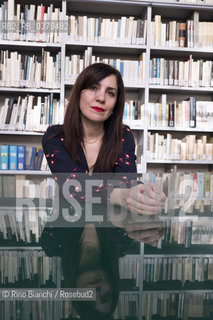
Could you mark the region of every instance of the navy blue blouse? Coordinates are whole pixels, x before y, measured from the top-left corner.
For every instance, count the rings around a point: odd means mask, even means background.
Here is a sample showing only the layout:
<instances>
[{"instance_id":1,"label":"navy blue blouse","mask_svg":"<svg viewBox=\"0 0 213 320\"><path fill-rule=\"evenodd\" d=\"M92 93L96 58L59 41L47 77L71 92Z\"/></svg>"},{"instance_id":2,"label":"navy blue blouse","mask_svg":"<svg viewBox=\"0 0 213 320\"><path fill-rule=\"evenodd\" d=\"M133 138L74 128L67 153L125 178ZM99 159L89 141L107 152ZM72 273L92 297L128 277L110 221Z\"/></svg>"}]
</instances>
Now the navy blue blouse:
<instances>
[{"instance_id":1,"label":"navy blue blouse","mask_svg":"<svg viewBox=\"0 0 213 320\"><path fill-rule=\"evenodd\" d=\"M45 133L43 137L42 143L45 155L47 159L50 169L52 173L58 173L62 172L64 173L73 172L77 172L88 173L89 170L84 152L82 146L80 149L80 156L81 164L75 162L71 157L67 151L65 147L64 138L62 133L50 139L45 145L45 141L58 132L63 130L61 125L55 125L49 127ZM136 167L135 144L133 134L127 126L123 126L123 135L122 139L123 147L122 153L115 163L114 166L113 172L118 173L122 172L125 173L136 173ZM98 172L97 168L94 168L93 172Z\"/></svg>"}]
</instances>

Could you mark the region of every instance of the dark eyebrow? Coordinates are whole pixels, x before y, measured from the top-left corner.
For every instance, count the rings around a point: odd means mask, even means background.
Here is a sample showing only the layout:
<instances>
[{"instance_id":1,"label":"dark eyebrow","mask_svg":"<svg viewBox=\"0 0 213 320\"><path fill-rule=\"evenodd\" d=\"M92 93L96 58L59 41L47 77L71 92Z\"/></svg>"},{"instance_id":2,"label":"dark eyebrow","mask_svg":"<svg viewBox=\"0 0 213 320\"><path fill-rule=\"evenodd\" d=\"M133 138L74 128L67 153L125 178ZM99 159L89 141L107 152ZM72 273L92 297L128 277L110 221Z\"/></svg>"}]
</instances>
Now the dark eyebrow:
<instances>
[{"instance_id":1,"label":"dark eyebrow","mask_svg":"<svg viewBox=\"0 0 213 320\"><path fill-rule=\"evenodd\" d=\"M107 87L108 90L112 90L117 91L117 89L112 87Z\"/></svg>"},{"instance_id":2,"label":"dark eyebrow","mask_svg":"<svg viewBox=\"0 0 213 320\"><path fill-rule=\"evenodd\" d=\"M113 87L108 87L105 89L109 90L113 90L117 92L119 90ZM99 88L101 86L100 83L101 82L96 82L92 85L97 85Z\"/></svg>"}]
</instances>

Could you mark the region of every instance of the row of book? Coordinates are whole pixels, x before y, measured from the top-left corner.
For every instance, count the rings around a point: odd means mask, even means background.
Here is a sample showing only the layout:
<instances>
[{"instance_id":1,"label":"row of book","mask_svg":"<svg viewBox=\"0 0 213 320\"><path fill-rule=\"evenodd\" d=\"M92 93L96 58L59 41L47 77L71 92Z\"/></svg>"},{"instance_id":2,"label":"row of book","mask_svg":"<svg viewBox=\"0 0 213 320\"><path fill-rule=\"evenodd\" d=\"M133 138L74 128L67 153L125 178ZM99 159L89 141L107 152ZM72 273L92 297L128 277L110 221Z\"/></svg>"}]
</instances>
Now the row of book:
<instances>
[{"instance_id":1,"label":"row of book","mask_svg":"<svg viewBox=\"0 0 213 320\"><path fill-rule=\"evenodd\" d=\"M213 65L212 61L208 60L207 61L201 60L194 60L191 54L186 61L166 59L164 58L152 58L150 61L150 68L149 83L154 85L158 85L186 87L212 87L213 83L212 73Z\"/></svg>"},{"instance_id":2,"label":"row of book","mask_svg":"<svg viewBox=\"0 0 213 320\"><path fill-rule=\"evenodd\" d=\"M160 15L155 15L154 19L151 23L151 46L170 47L206 48L213 48L213 36L211 31L213 26L213 22L209 22L199 21L199 11L194 11L191 18L188 20L183 22L179 22L175 20L169 21L165 19Z\"/></svg>"},{"instance_id":3,"label":"row of book","mask_svg":"<svg viewBox=\"0 0 213 320\"><path fill-rule=\"evenodd\" d=\"M113 319L122 320L128 319L129 320L137 320L139 315L139 302L138 295L134 294L122 294L124 293L120 294L118 303L113 315ZM68 319L70 319L70 315L72 319L76 319L77 320L79 318L76 314L75 310L72 307L72 303L67 301L62 301L60 307L61 305L60 312L62 316L63 314L63 320Z\"/></svg>"},{"instance_id":4,"label":"row of book","mask_svg":"<svg viewBox=\"0 0 213 320\"><path fill-rule=\"evenodd\" d=\"M0 130L19 131L23 131L44 132L49 125L63 123L60 101L56 99L53 99L53 92L49 95L36 97L32 95L28 95L24 98L20 96L16 99L12 98L5 98L4 104L0 106ZM212 111L213 101L197 101L194 96L180 102L175 101L167 104L167 94L162 94L160 98L161 102L153 103L149 103L148 118L149 116L149 126L154 127L171 127L183 129L184 128L194 128L203 129L212 128L213 122L213 116ZM127 121L144 120L144 105L138 100L127 100L124 107L123 122Z\"/></svg>"},{"instance_id":5,"label":"row of book","mask_svg":"<svg viewBox=\"0 0 213 320\"><path fill-rule=\"evenodd\" d=\"M0 145L0 169L3 170L24 170L25 168L25 160L26 146L22 145Z\"/></svg>"},{"instance_id":6,"label":"row of book","mask_svg":"<svg viewBox=\"0 0 213 320\"><path fill-rule=\"evenodd\" d=\"M213 176L212 172L204 171L189 172L183 171L172 170L172 172L168 172L162 173L150 171L144 175L143 173L142 181L149 184L151 182L155 183L166 193L167 197L164 209L163 214L176 215L192 215L190 214L199 215L208 215L212 213L213 209Z\"/></svg>"},{"instance_id":7,"label":"row of book","mask_svg":"<svg viewBox=\"0 0 213 320\"><path fill-rule=\"evenodd\" d=\"M1 284L13 284L19 281L32 280L37 278L37 284L35 284L35 287L39 287L46 284L50 279L56 286L57 282L57 271L60 267L60 259L57 257L47 257L42 250L23 250L25 251L2 250L0 253L1 264L0 266Z\"/></svg>"},{"instance_id":8,"label":"row of book","mask_svg":"<svg viewBox=\"0 0 213 320\"><path fill-rule=\"evenodd\" d=\"M12 98L5 98L3 105L0 105L0 130L23 131L44 132L49 125L61 123L63 113L60 109L60 101L53 98L53 93L49 94L51 95L41 96L28 95L24 97L18 96L18 99Z\"/></svg>"},{"instance_id":9,"label":"row of book","mask_svg":"<svg viewBox=\"0 0 213 320\"><path fill-rule=\"evenodd\" d=\"M41 234L47 219L47 215L51 213L51 209L45 208L36 209L35 207L31 207L27 209L17 207L20 201L17 201L16 205L17 205L16 209L0 209L0 238L1 242L8 241L11 243L17 244L18 242L21 244L39 244L39 238ZM27 205L34 205L34 202L26 203L26 200L23 204L23 207Z\"/></svg>"},{"instance_id":10,"label":"row of book","mask_svg":"<svg viewBox=\"0 0 213 320\"><path fill-rule=\"evenodd\" d=\"M113 318L118 320L123 319L121 320L130 319L138 319L139 313L139 302L138 295L134 294L120 294L118 304L114 313Z\"/></svg>"},{"instance_id":11,"label":"row of book","mask_svg":"<svg viewBox=\"0 0 213 320\"><path fill-rule=\"evenodd\" d=\"M26 5L22 8L19 3L15 6L14 0L5 1L0 8L0 15L2 18L3 25L2 32L0 34L0 39L9 40L43 41L48 42L61 42L61 31L66 32L68 40L74 41L105 42L117 43L138 44L145 44L146 40L146 32L147 26L146 20L136 19L132 16L128 17L124 16L116 19L105 18L99 17L99 18L83 16L66 15L64 21L60 8L53 8L53 3L49 6L40 5L36 6L32 4L30 5ZM161 23L161 16L157 15L154 18L153 24L155 24L152 29L156 30L154 34L155 36L159 36L160 29L164 29L163 34L167 32L165 25L165 23ZM197 25L198 23L200 28L199 16L199 12L195 12L191 20L187 20L187 24L192 23L190 32L195 29L193 33L203 34L197 31ZM172 21L173 25L177 21ZM186 30L183 26L181 30ZM212 0L206 0L206 3ZM11 25L11 20L14 23ZM183 38L182 33L180 38ZM204 32L207 30L203 28ZM184 26L186 23L182 23ZM191 38L194 39L193 35Z\"/></svg>"},{"instance_id":12,"label":"row of book","mask_svg":"<svg viewBox=\"0 0 213 320\"><path fill-rule=\"evenodd\" d=\"M128 44L145 44L146 40L147 20L137 19L131 16L130 17L122 16L116 19L81 16L67 15L64 18L59 8L54 8L52 3L49 7L41 4L37 6L33 4L23 6L22 8L20 4L15 5L14 0L9 0L0 6L0 15L3 27L0 33L0 39L9 40L34 41L45 42L61 42L61 33L66 32L67 36L67 40L85 42L106 42Z\"/></svg>"},{"instance_id":13,"label":"row of book","mask_svg":"<svg viewBox=\"0 0 213 320\"><path fill-rule=\"evenodd\" d=\"M171 173L165 172L167 173L159 173L151 171L143 175L143 179L144 183L148 183L152 182L157 184L163 190L167 189L168 195L171 191L174 198L181 200L187 200L192 194L194 199L205 200L213 200L213 172L205 171L199 171L193 172L187 171L174 171Z\"/></svg>"},{"instance_id":14,"label":"row of book","mask_svg":"<svg viewBox=\"0 0 213 320\"><path fill-rule=\"evenodd\" d=\"M4 104L0 106L0 130L44 132L50 124L59 124L63 122L61 109L59 100L53 98L53 92L49 95L36 97L32 95L28 95L24 98L20 96L16 99L12 98L5 98ZM171 127L183 129L184 128L194 128L203 129L212 128L213 122L213 116L212 111L213 101L197 101L194 96L180 102L175 101L167 104L167 94L162 94L160 98L161 102L153 103L149 103L148 118L149 116L149 126L154 127ZM144 119L144 105L138 100L127 100L125 104L123 117L123 121L142 120Z\"/></svg>"},{"instance_id":15,"label":"row of book","mask_svg":"<svg viewBox=\"0 0 213 320\"><path fill-rule=\"evenodd\" d=\"M210 319L213 311L213 293L195 293L197 294L189 293L167 293L157 292L155 293L148 293L143 296L142 303L143 320L164 319Z\"/></svg>"},{"instance_id":16,"label":"row of book","mask_svg":"<svg viewBox=\"0 0 213 320\"><path fill-rule=\"evenodd\" d=\"M183 319L184 316L187 319L211 319L213 309L212 305L213 297L212 293L196 294L189 293L185 294L181 293L164 293L159 292L155 293L149 293L145 294L142 300L142 315L144 320L162 319ZM35 301L31 302L19 301L0 301L0 315L3 320L20 320L20 315L26 319L39 320L51 319L60 320L68 319L71 314L74 314L71 302L63 301ZM127 319L132 320L138 319L138 314L139 306L138 295L134 294L121 294L119 300L119 302L114 314L114 319L125 320ZM60 312L56 312L59 308ZM77 319L73 317L72 319Z\"/></svg>"},{"instance_id":17,"label":"row of book","mask_svg":"<svg viewBox=\"0 0 213 320\"><path fill-rule=\"evenodd\" d=\"M207 245L213 244L213 221L208 218L200 218L196 217L192 219L187 219L179 217L174 217L170 219L166 219L165 224L165 229L163 238L166 242L171 243L182 244L185 248L189 248L191 245L198 244L209 244Z\"/></svg>"},{"instance_id":18,"label":"row of book","mask_svg":"<svg viewBox=\"0 0 213 320\"><path fill-rule=\"evenodd\" d=\"M57 320L67 319L69 318L62 318L64 313L65 308L63 302L65 301L52 301L48 300L26 301L21 301L13 300L15 301L6 300L4 301L0 301L0 315L1 319L8 320L19 320L23 319L40 320L52 319ZM60 309L62 313L58 312L60 303Z\"/></svg>"},{"instance_id":19,"label":"row of book","mask_svg":"<svg viewBox=\"0 0 213 320\"><path fill-rule=\"evenodd\" d=\"M180 102L175 101L167 103L167 94L162 94L160 98L160 102L154 103L149 103L149 126L154 127L171 127L183 129L186 128L194 128L203 129L212 128L213 124L213 101L199 101L194 97L190 97L187 99Z\"/></svg>"},{"instance_id":20,"label":"row of book","mask_svg":"<svg viewBox=\"0 0 213 320\"><path fill-rule=\"evenodd\" d=\"M183 205L188 199L193 200L192 206L196 207L196 201L202 201L206 204L212 203L213 193L213 172L204 171L188 172L181 171L170 173L169 172L161 173L151 171L142 175L142 181L147 184L154 182L163 190L166 192L169 202L173 197L173 208ZM45 199L54 197L55 193L55 181L52 177L41 178L33 176L29 178L23 174L19 175L4 175L0 175L0 197L7 198L40 198Z\"/></svg>"},{"instance_id":21,"label":"row of book","mask_svg":"<svg viewBox=\"0 0 213 320\"><path fill-rule=\"evenodd\" d=\"M61 71L61 54L60 52L53 54L48 51L45 51L42 47L42 52L40 56L34 54L32 55L22 54L15 51L1 50L0 67L0 87L17 87L40 88L48 88L50 89L55 88L55 89L60 87Z\"/></svg>"},{"instance_id":22,"label":"row of book","mask_svg":"<svg viewBox=\"0 0 213 320\"><path fill-rule=\"evenodd\" d=\"M213 203L212 198L209 197L205 198L201 197L203 198L198 197L196 193L187 194L179 198L180 197L175 197L174 193L172 191L171 194L166 200L165 207L163 211L163 214L174 214L178 216L186 215L191 216L191 215L202 216L206 215L207 216L212 216L213 208ZM186 190L188 191L189 190L189 186L187 183L187 187ZM180 182L184 185L186 183Z\"/></svg>"},{"instance_id":23,"label":"row of book","mask_svg":"<svg viewBox=\"0 0 213 320\"><path fill-rule=\"evenodd\" d=\"M62 11L58 8L54 8L52 3L48 6L42 5L27 4L23 6L20 4L15 4L15 0L9 0L0 5L0 19L1 23L0 34L0 39L7 40L33 41L44 42L57 43L61 41L61 33L67 31L68 26L66 22L63 18Z\"/></svg>"},{"instance_id":24,"label":"row of book","mask_svg":"<svg viewBox=\"0 0 213 320\"><path fill-rule=\"evenodd\" d=\"M192 135L186 135L181 139L174 138L174 137L171 133L164 134L154 133L148 132L148 136L147 153L148 160L154 159L159 160L187 160L192 161L196 160L207 161L213 161L213 143L212 138L205 135L200 136Z\"/></svg>"},{"instance_id":25,"label":"row of book","mask_svg":"<svg viewBox=\"0 0 213 320\"><path fill-rule=\"evenodd\" d=\"M27 244L28 243L39 243L39 238L46 222L48 216L51 212L52 209L47 207L36 209L34 202L27 203L25 202L24 204L35 206L27 209L20 208L12 209L0 209L0 239L3 241L7 240L16 243L18 242ZM186 220L174 218L172 219L166 220L163 238L167 243L180 244L187 248L191 247L191 245L206 244L213 244L213 227L210 222L202 219ZM139 277L139 261L135 258L127 257L120 260L119 265L120 275L122 279L136 279L136 286L138 285ZM17 205L21 201L17 201Z\"/></svg>"},{"instance_id":26,"label":"row of book","mask_svg":"<svg viewBox=\"0 0 213 320\"><path fill-rule=\"evenodd\" d=\"M12 301L6 300L4 301L0 301L0 315L1 319L8 320L18 320L22 319L41 320L52 319L57 320L61 320L70 319L70 315L74 320L79 318L76 313L72 306L72 301L40 301ZM119 301L116 309L114 313L114 319L124 320L125 319L134 320L138 319L139 311L139 306L138 295L134 294L121 294L119 297Z\"/></svg>"},{"instance_id":27,"label":"row of book","mask_svg":"<svg viewBox=\"0 0 213 320\"><path fill-rule=\"evenodd\" d=\"M0 175L0 198L9 198L13 199L20 198L43 199L50 199L54 197L55 193L55 180L51 177L41 178L34 176L29 178L28 176L20 174L22 175Z\"/></svg>"},{"instance_id":28,"label":"row of book","mask_svg":"<svg viewBox=\"0 0 213 320\"><path fill-rule=\"evenodd\" d=\"M144 105L141 105L141 101L137 100L129 100L125 102L123 115L123 119L124 123L127 119L127 121L136 120L140 120L144 119Z\"/></svg>"},{"instance_id":29,"label":"row of book","mask_svg":"<svg viewBox=\"0 0 213 320\"><path fill-rule=\"evenodd\" d=\"M143 280L149 283L157 282L162 281L179 281L183 287L185 283L189 283L209 281L213 281L213 257L177 257L161 257L149 258L145 257L144 259Z\"/></svg>"},{"instance_id":30,"label":"row of book","mask_svg":"<svg viewBox=\"0 0 213 320\"><path fill-rule=\"evenodd\" d=\"M187 198L192 195L196 198L201 199L209 200L212 199L213 193L213 173L211 172L202 172L198 171L198 172L189 173L181 172L176 172L175 183L174 187L175 191L175 192L178 196L176 197L183 197Z\"/></svg>"},{"instance_id":31,"label":"row of book","mask_svg":"<svg viewBox=\"0 0 213 320\"><path fill-rule=\"evenodd\" d=\"M123 44L144 45L146 44L147 20L137 19L132 16L128 17L124 16L116 19L112 18L95 17L81 16L76 16L72 15L70 16L66 16L68 23L67 41L93 42L117 44Z\"/></svg>"},{"instance_id":32,"label":"row of book","mask_svg":"<svg viewBox=\"0 0 213 320\"><path fill-rule=\"evenodd\" d=\"M121 279L135 279L136 281L136 287L139 287L139 260L137 256L131 256L127 255L119 259L119 275Z\"/></svg>"},{"instance_id":33,"label":"row of book","mask_svg":"<svg viewBox=\"0 0 213 320\"><path fill-rule=\"evenodd\" d=\"M152 58L150 61L150 68L149 83L151 84L158 85L188 87L210 87L213 85L212 70L213 66L212 61L206 61L200 60L194 61L191 54L187 61L171 60L163 58ZM132 60L110 59L92 55L92 48L88 47L82 56L77 54L65 57L65 67L66 81L75 81L77 75L89 64L97 62L103 62L111 65L120 71L125 82L129 83L130 82L144 84L145 74L145 53L142 53L139 57L137 61Z\"/></svg>"},{"instance_id":34,"label":"row of book","mask_svg":"<svg viewBox=\"0 0 213 320\"><path fill-rule=\"evenodd\" d=\"M24 145L5 145L1 144L0 147L0 170L41 170L42 166L43 158L45 158L44 155L43 149L38 147L33 147L31 148L29 164L26 165L26 146ZM44 159L44 164L46 164L45 160Z\"/></svg>"},{"instance_id":35,"label":"row of book","mask_svg":"<svg viewBox=\"0 0 213 320\"><path fill-rule=\"evenodd\" d=\"M92 63L101 62L112 65L115 68L120 71L123 78L124 82L130 83L132 82L136 84L144 84L145 74L145 53L142 53L136 61L134 60L110 59L96 56L92 55L92 48L88 47L84 53L82 58L80 55L73 55L65 57L65 73L66 77L65 81L75 81L76 77L87 65Z\"/></svg>"}]
</instances>

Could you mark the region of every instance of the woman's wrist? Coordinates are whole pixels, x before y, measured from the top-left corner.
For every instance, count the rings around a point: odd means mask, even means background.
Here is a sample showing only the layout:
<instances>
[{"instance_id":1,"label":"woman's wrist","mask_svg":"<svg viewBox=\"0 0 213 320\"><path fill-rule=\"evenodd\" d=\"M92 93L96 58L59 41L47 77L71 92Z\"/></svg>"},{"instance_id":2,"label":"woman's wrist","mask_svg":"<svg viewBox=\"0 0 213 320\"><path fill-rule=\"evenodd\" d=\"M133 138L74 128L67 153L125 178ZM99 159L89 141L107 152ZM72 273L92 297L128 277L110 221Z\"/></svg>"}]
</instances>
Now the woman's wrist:
<instances>
[{"instance_id":1,"label":"woman's wrist","mask_svg":"<svg viewBox=\"0 0 213 320\"><path fill-rule=\"evenodd\" d=\"M124 206L122 207L127 207L127 203L126 200L128 197L129 193L129 189L121 188L114 188L110 195L110 204L115 205Z\"/></svg>"}]
</instances>

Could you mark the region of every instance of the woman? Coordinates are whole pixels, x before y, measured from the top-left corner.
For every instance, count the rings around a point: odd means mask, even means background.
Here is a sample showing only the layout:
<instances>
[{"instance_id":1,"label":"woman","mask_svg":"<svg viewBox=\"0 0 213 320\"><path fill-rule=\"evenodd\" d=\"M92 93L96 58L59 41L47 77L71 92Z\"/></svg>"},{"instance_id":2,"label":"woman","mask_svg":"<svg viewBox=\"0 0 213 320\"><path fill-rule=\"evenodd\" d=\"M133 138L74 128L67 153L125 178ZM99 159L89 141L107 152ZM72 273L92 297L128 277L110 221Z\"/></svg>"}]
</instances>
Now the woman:
<instances>
[{"instance_id":1,"label":"woman","mask_svg":"<svg viewBox=\"0 0 213 320\"><path fill-rule=\"evenodd\" d=\"M96 63L85 68L78 77L72 91L67 108L63 126L53 126L48 128L43 138L43 147L50 169L54 173L85 173L91 175L94 173L136 173L135 152L135 145L133 136L128 127L122 125L123 112L125 99L124 94L124 87L121 75L117 70L108 65L101 63ZM110 203L126 207L131 211L138 214L154 214L160 211L162 205L165 200L165 195L158 192L157 188L153 185L149 188L144 185L140 184L130 188L115 188L110 195Z\"/></svg>"},{"instance_id":2,"label":"woman","mask_svg":"<svg viewBox=\"0 0 213 320\"><path fill-rule=\"evenodd\" d=\"M136 172L135 153L135 145L133 136L130 130L127 126L123 126L122 121L125 97L124 96L124 87L121 75L117 70L110 66L102 63L95 63L84 69L78 77L71 93L65 116L63 126L58 125L49 127L44 135L42 143L43 147L50 169L58 181L60 189L62 191L64 182L69 180L70 178L81 179L83 174L83 179L93 177L95 173L111 173L118 174L122 183L125 183L125 187L115 187L109 195L104 185L101 185L95 190L104 202L109 201L111 205L117 205L126 208L132 213L138 215L153 215L160 212L166 198L164 194L159 192L155 185L148 186L141 184L135 185ZM45 229L41 239L44 245L48 244L53 247L55 252L56 247L60 250L60 245L66 234L63 229L57 230L57 236L53 229ZM86 199L84 185L81 190L72 190L71 196L82 202ZM57 228L62 225L56 221L53 226ZM51 255L50 246L47 250L48 254ZM59 221L61 218L61 214L59 214Z\"/></svg>"}]
</instances>

